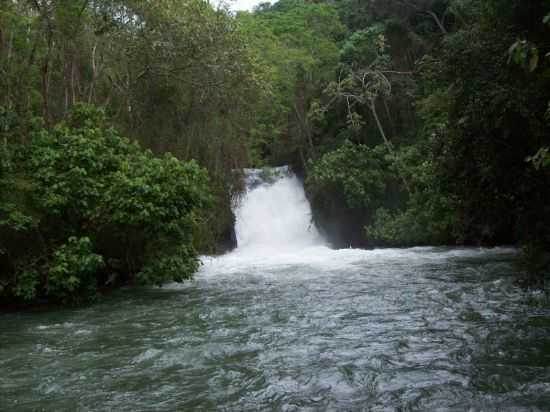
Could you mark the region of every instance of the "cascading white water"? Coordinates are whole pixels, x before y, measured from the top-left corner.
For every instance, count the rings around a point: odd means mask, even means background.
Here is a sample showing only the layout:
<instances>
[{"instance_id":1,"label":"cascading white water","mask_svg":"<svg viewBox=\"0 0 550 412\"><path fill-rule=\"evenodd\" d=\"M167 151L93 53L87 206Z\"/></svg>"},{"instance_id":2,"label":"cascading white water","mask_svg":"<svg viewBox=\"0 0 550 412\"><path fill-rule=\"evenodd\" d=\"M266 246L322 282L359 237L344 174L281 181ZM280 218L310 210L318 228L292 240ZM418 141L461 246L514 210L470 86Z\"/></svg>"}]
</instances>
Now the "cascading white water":
<instances>
[{"instance_id":1,"label":"cascading white water","mask_svg":"<svg viewBox=\"0 0 550 412\"><path fill-rule=\"evenodd\" d=\"M306 197L301 182L287 168L283 167L271 170L267 178L262 178L263 171L252 169L245 170L247 191L235 209L237 242L239 251L252 251L279 252L294 251L310 247L322 245L323 241L312 221L310 205Z\"/></svg>"}]
</instances>

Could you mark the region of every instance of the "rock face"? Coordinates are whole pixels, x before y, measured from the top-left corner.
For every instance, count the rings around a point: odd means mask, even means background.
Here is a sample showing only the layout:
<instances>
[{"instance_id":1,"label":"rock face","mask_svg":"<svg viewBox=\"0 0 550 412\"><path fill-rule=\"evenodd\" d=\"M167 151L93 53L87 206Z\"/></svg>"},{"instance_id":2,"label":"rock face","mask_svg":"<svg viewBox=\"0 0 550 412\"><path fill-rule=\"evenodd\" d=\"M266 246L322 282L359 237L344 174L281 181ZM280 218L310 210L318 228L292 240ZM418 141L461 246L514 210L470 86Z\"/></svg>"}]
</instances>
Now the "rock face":
<instances>
[{"instance_id":1,"label":"rock face","mask_svg":"<svg viewBox=\"0 0 550 412\"><path fill-rule=\"evenodd\" d=\"M220 235L217 247L219 253L226 253L231 251L237 247L237 240L235 231L234 224L228 227Z\"/></svg>"},{"instance_id":2,"label":"rock face","mask_svg":"<svg viewBox=\"0 0 550 412\"><path fill-rule=\"evenodd\" d=\"M364 218L360 212L341 207L342 208L334 207L329 210L319 208L313 203L313 212L314 220L321 234L333 247L338 249L351 247L356 248L363 248L371 246L366 242L363 222Z\"/></svg>"},{"instance_id":3,"label":"rock face","mask_svg":"<svg viewBox=\"0 0 550 412\"><path fill-rule=\"evenodd\" d=\"M365 226L371 223L368 211L364 210L351 208L346 205L345 196L343 192L338 187L331 191L324 191L320 192L312 189L306 185L306 194L311 204L313 219L323 237L335 248L368 248L377 245L369 244L366 237Z\"/></svg>"}]
</instances>

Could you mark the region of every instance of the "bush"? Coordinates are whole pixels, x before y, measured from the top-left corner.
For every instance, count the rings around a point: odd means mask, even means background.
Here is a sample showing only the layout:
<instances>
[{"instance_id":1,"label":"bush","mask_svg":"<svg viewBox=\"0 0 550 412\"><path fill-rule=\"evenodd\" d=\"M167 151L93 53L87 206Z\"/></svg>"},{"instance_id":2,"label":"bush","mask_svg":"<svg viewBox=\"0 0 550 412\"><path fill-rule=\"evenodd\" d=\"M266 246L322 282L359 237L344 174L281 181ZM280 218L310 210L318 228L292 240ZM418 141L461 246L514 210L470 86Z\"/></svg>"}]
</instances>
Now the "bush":
<instances>
[{"instance_id":1,"label":"bush","mask_svg":"<svg viewBox=\"0 0 550 412\"><path fill-rule=\"evenodd\" d=\"M385 208L379 208L376 212L372 224L366 227L366 235L372 241L380 245L389 246L436 245L458 243L462 242L459 211L459 203L457 199L444 191L434 169L435 165L428 150L422 151L415 147L404 146L395 154L411 186L412 191L406 203L400 208L392 211Z\"/></svg>"},{"instance_id":2,"label":"bush","mask_svg":"<svg viewBox=\"0 0 550 412\"><path fill-rule=\"evenodd\" d=\"M311 164L311 171L306 183L311 193L315 196L331 196L336 192L344 196L346 207L353 208L371 208L379 203L386 192L388 183L396 179L395 174L389 169L389 164L385 158L386 149L381 146L373 148L363 145L355 145L347 140L340 148L326 154Z\"/></svg>"},{"instance_id":3,"label":"bush","mask_svg":"<svg viewBox=\"0 0 550 412\"><path fill-rule=\"evenodd\" d=\"M48 296L57 298L64 302L77 301L79 296L89 296L94 294L97 288L97 282L96 275L99 270L104 267L104 261L102 256L92 252L92 243L88 237L80 238L70 237L67 243L58 248L53 254L51 261L48 265L47 272L48 284L47 282L46 292Z\"/></svg>"},{"instance_id":4,"label":"bush","mask_svg":"<svg viewBox=\"0 0 550 412\"><path fill-rule=\"evenodd\" d=\"M29 301L44 297L66 303L72 303L92 296L107 283L136 282L143 284L160 284L170 280L181 281L192 276L198 265L194 244L200 223L211 201L208 189L208 175L194 162L181 162L169 154L160 159L119 135L114 129L109 128L102 112L91 106L76 106L69 119L50 130L42 129L32 135L30 144L21 149L20 160L9 170L2 166L0 178L0 227L3 233L0 237L1 265L7 274L0 279L4 296ZM7 179L21 181L15 193L1 181Z\"/></svg>"},{"instance_id":5,"label":"bush","mask_svg":"<svg viewBox=\"0 0 550 412\"><path fill-rule=\"evenodd\" d=\"M314 217L318 226L322 228L333 245L337 247L360 246L371 246L366 237L363 228L371 223L377 209L393 204L399 204L403 195L396 171L385 147L381 146L370 147L346 141L341 147L325 154L315 161L310 163L310 171L306 181L306 188L311 201Z\"/></svg>"}]
</instances>

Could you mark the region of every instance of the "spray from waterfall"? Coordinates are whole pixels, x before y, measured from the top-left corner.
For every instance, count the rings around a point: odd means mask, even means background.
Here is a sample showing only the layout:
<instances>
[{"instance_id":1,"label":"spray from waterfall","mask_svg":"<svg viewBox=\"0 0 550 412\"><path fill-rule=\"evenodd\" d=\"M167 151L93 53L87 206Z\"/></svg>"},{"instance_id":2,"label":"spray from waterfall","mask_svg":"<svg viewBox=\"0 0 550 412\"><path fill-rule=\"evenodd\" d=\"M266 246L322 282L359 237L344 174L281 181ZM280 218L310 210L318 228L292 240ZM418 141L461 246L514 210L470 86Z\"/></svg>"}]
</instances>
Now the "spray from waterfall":
<instances>
[{"instance_id":1,"label":"spray from waterfall","mask_svg":"<svg viewBox=\"0 0 550 412\"><path fill-rule=\"evenodd\" d=\"M236 221L236 231L238 250L283 252L287 251L304 249L309 247L323 245L323 241L312 221L311 208L305 195L303 185L295 175L286 167L270 169L245 169L245 175L247 191L235 209Z\"/></svg>"}]
</instances>

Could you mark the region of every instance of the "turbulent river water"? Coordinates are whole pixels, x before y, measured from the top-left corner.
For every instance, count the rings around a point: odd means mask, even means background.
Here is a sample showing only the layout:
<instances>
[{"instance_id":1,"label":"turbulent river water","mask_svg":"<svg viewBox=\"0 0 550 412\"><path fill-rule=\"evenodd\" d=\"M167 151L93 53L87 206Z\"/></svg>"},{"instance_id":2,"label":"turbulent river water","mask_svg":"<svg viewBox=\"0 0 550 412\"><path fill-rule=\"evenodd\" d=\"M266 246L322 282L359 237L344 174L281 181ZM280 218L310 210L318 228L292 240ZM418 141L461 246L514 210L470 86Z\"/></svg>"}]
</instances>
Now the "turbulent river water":
<instances>
[{"instance_id":1,"label":"turbulent river water","mask_svg":"<svg viewBox=\"0 0 550 412\"><path fill-rule=\"evenodd\" d=\"M229 411L394 411L550 411L550 310L542 295L525 293L515 285L517 252L512 248L480 249L421 248L372 250L330 250L310 222L310 209L299 181L282 169L283 176L267 184L259 171L248 171L249 191L236 209L239 248L225 256L204 259L204 264L193 282L156 289L123 289L86 308L0 314L0 411L166 411L222 410Z\"/></svg>"}]
</instances>

